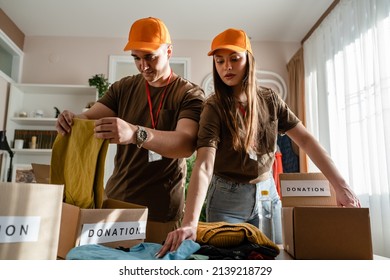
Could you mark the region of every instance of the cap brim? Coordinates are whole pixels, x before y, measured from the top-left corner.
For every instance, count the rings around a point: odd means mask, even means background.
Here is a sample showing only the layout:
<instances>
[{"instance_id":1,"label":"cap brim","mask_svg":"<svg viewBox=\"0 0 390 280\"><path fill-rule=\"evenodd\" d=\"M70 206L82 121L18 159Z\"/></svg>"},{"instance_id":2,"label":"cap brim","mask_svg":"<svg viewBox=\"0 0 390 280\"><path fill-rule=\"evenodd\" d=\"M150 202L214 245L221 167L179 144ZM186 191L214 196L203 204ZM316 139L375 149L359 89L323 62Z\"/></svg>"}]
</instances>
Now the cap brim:
<instances>
[{"instance_id":1,"label":"cap brim","mask_svg":"<svg viewBox=\"0 0 390 280\"><path fill-rule=\"evenodd\" d=\"M135 50L152 52L156 51L161 45L156 43L140 42L131 42L127 43L124 49L124 51Z\"/></svg>"},{"instance_id":2,"label":"cap brim","mask_svg":"<svg viewBox=\"0 0 390 280\"><path fill-rule=\"evenodd\" d=\"M214 55L214 54L217 50L224 49L230 50L236 52L245 52L246 50L246 49L238 47L234 45L220 45L222 46L218 46L218 48L216 48L208 52L208 56Z\"/></svg>"}]
</instances>

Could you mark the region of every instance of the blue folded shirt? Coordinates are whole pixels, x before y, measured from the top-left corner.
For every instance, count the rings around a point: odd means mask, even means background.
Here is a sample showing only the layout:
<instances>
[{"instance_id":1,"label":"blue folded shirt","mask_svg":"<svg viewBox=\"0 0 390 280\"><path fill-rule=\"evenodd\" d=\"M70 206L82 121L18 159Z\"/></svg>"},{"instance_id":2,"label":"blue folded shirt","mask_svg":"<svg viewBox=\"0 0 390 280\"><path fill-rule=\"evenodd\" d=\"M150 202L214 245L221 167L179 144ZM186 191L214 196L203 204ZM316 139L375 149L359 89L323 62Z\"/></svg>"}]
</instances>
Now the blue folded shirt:
<instances>
[{"instance_id":1,"label":"blue folded shirt","mask_svg":"<svg viewBox=\"0 0 390 280\"><path fill-rule=\"evenodd\" d=\"M67 260L154 260L158 259L165 260L184 260L189 258L194 253L200 249L200 245L192 240L184 240L176 252L168 252L163 258L158 258L154 255L161 249L162 245L155 243L144 242L130 248L128 252L98 244L92 244L84 245L72 248L68 253L66 257Z\"/></svg>"}]
</instances>

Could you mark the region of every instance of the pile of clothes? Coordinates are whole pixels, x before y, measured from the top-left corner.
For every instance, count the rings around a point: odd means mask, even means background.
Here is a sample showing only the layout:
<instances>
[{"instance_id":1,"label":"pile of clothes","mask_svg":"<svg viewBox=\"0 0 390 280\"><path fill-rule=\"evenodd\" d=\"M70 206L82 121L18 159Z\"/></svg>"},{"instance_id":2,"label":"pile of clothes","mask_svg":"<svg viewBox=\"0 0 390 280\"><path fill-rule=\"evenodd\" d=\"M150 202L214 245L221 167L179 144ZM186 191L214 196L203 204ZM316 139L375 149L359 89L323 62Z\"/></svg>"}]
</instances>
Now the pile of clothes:
<instances>
[{"instance_id":1,"label":"pile of clothes","mask_svg":"<svg viewBox=\"0 0 390 280\"><path fill-rule=\"evenodd\" d=\"M279 255L280 251L279 247L266 236L256 227L250 224L244 223L234 224L223 222L212 223L200 222L198 226L196 242L191 240L185 240L181 245L177 251L167 253L161 260L209 259L212 260L224 260L228 259L239 260L273 260ZM96 244L84 245L73 248L67 255L66 259L79 260L151 260L156 259L156 254L163 245L153 243L143 242L131 248L112 248Z\"/></svg>"},{"instance_id":2,"label":"pile of clothes","mask_svg":"<svg viewBox=\"0 0 390 280\"><path fill-rule=\"evenodd\" d=\"M201 248L194 254L206 256L210 259L218 260L225 259L259 259L271 260L274 259L280 254L280 248L256 227L250 224L246 223L230 224L232 223L222 222L212 223L200 222L198 226L196 242L201 245Z\"/></svg>"}]
</instances>

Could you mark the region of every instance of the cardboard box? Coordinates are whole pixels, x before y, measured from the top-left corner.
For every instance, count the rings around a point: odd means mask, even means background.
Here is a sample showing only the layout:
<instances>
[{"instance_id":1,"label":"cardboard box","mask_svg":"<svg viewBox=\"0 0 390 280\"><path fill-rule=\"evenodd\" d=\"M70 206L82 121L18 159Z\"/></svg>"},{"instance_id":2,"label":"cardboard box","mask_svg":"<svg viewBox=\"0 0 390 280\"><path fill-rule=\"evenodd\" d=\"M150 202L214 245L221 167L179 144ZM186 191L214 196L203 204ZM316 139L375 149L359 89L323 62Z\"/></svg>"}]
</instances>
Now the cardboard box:
<instances>
[{"instance_id":1,"label":"cardboard box","mask_svg":"<svg viewBox=\"0 0 390 280\"><path fill-rule=\"evenodd\" d=\"M106 199L101 209L85 209L66 203L62 203L62 209L61 222L57 258L60 259L65 259L68 252L76 246L88 244L100 244L114 248L120 246L128 248L143 242L145 238L148 210L146 207L113 199ZM37 182L45 182L49 180L50 172L50 165L32 163Z\"/></svg>"},{"instance_id":2,"label":"cardboard box","mask_svg":"<svg viewBox=\"0 0 390 280\"><path fill-rule=\"evenodd\" d=\"M280 178L282 197L282 213L283 247L294 259L323 259L327 260L344 259L352 260L361 259L373 259L373 255L371 235L369 208L352 208L336 207L335 191L326 179L323 174L317 173L305 173L299 174L295 173L293 174L280 174Z\"/></svg>"},{"instance_id":3,"label":"cardboard box","mask_svg":"<svg viewBox=\"0 0 390 280\"><path fill-rule=\"evenodd\" d=\"M88 244L100 244L114 248L120 246L128 248L143 242L145 238L146 227L148 211L146 207L134 204L124 202L112 199L108 199L104 201L102 209L82 209L76 206L65 203L63 202L59 245L58 248L58 259L65 259L67 254L73 247Z\"/></svg>"},{"instance_id":4,"label":"cardboard box","mask_svg":"<svg viewBox=\"0 0 390 280\"><path fill-rule=\"evenodd\" d=\"M32 259L45 260L55 260L57 256L62 206L63 185L36 184L16 183L0 183L0 259L14 260L19 259L28 260Z\"/></svg>"},{"instance_id":5,"label":"cardboard box","mask_svg":"<svg viewBox=\"0 0 390 280\"><path fill-rule=\"evenodd\" d=\"M371 242L371 237L369 213L369 208L352 208L330 207L309 207L283 207L282 211L283 227L283 247L290 255L296 259L323 259L327 260L342 259L354 260L358 259L373 260L373 254Z\"/></svg>"},{"instance_id":6,"label":"cardboard box","mask_svg":"<svg viewBox=\"0 0 390 280\"><path fill-rule=\"evenodd\" d=\"M31 164L35 178L37 183L47 183L47 185L50 181L50 165L34 163L31 163Z\"/></svg>"}]
</instances>

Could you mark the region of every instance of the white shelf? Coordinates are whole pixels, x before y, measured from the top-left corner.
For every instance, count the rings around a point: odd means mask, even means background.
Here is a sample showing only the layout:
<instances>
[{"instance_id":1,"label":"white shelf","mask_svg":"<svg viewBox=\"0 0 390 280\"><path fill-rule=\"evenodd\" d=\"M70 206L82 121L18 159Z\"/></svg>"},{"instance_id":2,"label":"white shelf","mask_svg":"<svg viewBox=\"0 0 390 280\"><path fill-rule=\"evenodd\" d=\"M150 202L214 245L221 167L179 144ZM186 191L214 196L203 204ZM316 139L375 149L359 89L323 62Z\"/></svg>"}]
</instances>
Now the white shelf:
<instances>
[{"instance_id":1,"label":"white shelf","mask_svg":"<svg viewBox=\"0 0 390 280\"><path fill-rule=\"evenodd\" d=\"M52 150L50 149L12 149L13 152L15 152L15 154L30 154L34 155L45 154L51 154Z\"/></svg>"},{"instance_id":2,"label":"white shelf","mask_svg":"<svg viewBox=\"0 0 390 280\"><path fill-rule=\"evenodd\" d=\"M10 119L20 125L55 125L57 120L57 118L39 118L21 117L14 117Z\"/></svg>"},{"instance_id":3,"label":"white shelf","mask_svg":"<svg viewBox=\"0 0 390 280\"><path fill-rule=\"evenodd\" d=\"M95 101L98 94L96 87L93 87L85 85L76 85L54 84L38 84L20 83L16 83L12 85L25 94L39 95L43 95L49 98L52 96L65 95L69 96L74 95L78 96L89 95L94 99L90 101ZM42 101L44 100L39 100Z\"/></svg>"},{"instance_id":4,"label":"white shelf","mask_svg":"<svg viewBox=\"0 0 390 280\"><path fill-rule=\"evenodd\" d=\"M57 121L55 108L61 111L66 110L76 113L81 113L84 107L89 103L97 100L98 93L96 88L84 85L44 84L35 84L11 83L9 93L6 124L7 132L7 137L12 147L14 147L15 135L15 130L38 131L47 131L52 137L57 135L55 126ZM34 163L51 164L52 149L26 149L11 149L14 153L13 164L29 164ZM49 145L41 143L39 137L45 135L41 134L37 134L37 147L42 144L42 147L49 147ZM42 111L44 117L41 118L33 117L33 112ZM26 112L29 117L20 117L21 112ZM22 138L29 143L31 139ZM29 132L28 137L32 137ZM28 145L23 146L28 148Z\"/></svg>"}]
</instances>

